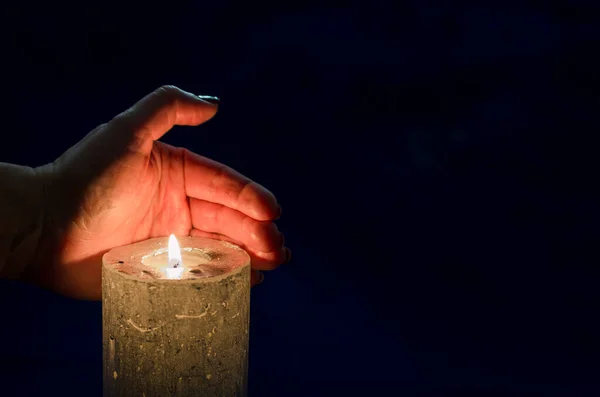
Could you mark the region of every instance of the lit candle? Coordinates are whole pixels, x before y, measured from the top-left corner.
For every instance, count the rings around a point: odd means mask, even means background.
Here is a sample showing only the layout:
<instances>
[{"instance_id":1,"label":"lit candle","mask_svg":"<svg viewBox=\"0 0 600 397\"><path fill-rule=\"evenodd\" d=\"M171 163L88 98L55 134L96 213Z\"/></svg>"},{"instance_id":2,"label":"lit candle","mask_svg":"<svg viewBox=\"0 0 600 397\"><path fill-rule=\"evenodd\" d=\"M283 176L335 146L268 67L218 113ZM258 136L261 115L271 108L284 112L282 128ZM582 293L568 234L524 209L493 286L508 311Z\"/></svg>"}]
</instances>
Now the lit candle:
<instances>
[{"instance_id":1,"label":"lit candle","mask_svg":"<svg viewBox=\"0 0 600 397\"><path fill-rule=\"evenodd\" d=\"M164 277L168 279L199 278L215 276L224 272L210 263L212 259L205 249L187 247L182 250L179 245L176 237L172 234L169 238L167 248L160 248L149 254L142 257L141 261L143 265L148 267L147 271L152 271L154 275L157 272L163 273ZM186 275L186 270L190 273Z\"/></svg>"},{"instance_id":2,"label":"lit candle","mask_svg":"<svg viewBox=\"0 0 600 397\"><path fill-rule=\"evenodd\" d=\"M196 237L180 237L181 249L174 235L168 238L156 238L110 250L103 258L103 322L104 396L159 396L166 395L189 396L247 396L247 385L250 278L250 258L244 250L228 242Z\"/></svg>"}]
</instances>

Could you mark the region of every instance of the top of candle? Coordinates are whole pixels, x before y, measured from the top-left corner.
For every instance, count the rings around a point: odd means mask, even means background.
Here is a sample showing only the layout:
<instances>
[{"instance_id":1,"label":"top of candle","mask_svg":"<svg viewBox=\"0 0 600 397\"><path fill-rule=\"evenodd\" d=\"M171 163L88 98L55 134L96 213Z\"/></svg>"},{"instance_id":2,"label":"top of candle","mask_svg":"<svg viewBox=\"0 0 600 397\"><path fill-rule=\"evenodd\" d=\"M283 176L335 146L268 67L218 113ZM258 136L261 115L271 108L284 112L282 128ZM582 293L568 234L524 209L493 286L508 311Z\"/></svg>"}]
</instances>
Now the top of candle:
<instances>
[{"instance_id":1,"label":"top of candle","mask_svg":"<svg viewBox=\"0 0 600 397\"><path fill-rule=\"evenodd\" d=\"M112 268L124 274L140 280L158 280L165 279L196 280L223 276L237 268L249 264L250 259L247 253L238 246L225 241L196 237L154 238L129 245L115 248L104 255L103 259L105 266Z\"/></svg>"}]
</instances>

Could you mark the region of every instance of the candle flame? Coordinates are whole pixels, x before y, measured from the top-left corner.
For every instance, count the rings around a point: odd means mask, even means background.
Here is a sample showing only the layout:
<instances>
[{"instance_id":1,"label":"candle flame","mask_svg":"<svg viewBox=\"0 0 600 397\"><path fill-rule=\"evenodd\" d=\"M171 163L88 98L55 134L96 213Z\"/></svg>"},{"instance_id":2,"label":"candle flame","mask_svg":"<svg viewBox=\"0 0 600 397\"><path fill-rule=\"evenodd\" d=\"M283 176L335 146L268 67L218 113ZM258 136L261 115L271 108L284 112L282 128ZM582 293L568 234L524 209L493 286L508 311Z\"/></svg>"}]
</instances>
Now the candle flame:
<instances>
[{"instance_id":1,"label":"candle flame","mask_svg":"<svg viewBox=\"0 0 600 397\"><path fill-rule=\"evenodd\" d=\"M175 236L172 233L169 238L168 245L168 265L165 271L168 279L180 279L183 272L183 265L180 246Z\"/></svg>"},{"instance_id":2,"label":"candle flame","mask_svg":"<svg viewBox=\"0 0 600 397\"><path fill-rule=\"evenodd\" d=\"M182 262L181 250L177 240L175 236L172 233L169 238L168 245L168 251L169 267L172 267L176 268L183 265Z\"/></svg>"}]
</instances>

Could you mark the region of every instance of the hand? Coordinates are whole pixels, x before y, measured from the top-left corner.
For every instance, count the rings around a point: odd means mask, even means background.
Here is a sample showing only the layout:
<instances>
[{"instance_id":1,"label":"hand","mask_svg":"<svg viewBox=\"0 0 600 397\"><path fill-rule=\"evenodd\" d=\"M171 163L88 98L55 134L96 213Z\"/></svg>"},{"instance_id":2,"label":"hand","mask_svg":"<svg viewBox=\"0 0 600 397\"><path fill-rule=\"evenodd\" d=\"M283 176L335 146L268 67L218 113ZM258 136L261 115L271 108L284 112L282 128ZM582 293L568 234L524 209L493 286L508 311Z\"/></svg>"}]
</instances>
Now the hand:
<instances>
[{"instance_id":1,"label":"hand","mask_svg":"<svg viewBox=\"0 0 600 397\"><path fill-rule=\"evenodd\" d=\"M263 187L224 165L181 148L156 141L175 125L199 125L212 118L217 111L217 105L174 87L167 87L158 89L109 122L98 127L53 163L38 169L45 184L45 205L44 230L36 266L30 274L37 282L67 296L85 299L101 299L101 257L109 249L149 238L173 234L181 236L194 235L225 239L243 246L251 256L253 284L261 280L259 270L272 270L290 258L290 250L284 247L283 236L272 221L281 215L281 209L272 193Z\"/></svg>"}]
</instances>

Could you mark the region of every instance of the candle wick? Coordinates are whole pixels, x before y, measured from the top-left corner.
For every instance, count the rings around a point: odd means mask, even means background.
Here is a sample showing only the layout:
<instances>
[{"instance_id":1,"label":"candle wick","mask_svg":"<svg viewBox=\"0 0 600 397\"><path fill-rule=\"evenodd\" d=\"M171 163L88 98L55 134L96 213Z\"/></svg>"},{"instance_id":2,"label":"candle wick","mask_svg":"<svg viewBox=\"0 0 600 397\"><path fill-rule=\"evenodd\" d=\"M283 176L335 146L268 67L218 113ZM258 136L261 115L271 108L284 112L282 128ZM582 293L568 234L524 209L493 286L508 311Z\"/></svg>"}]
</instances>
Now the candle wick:
<instances>
[{"instance_id":1,"label":"candle wick","mask_svg":"<svg viewBox=\"0 0 600 397\"><path fill-rule=\"evenodd\" d=\"M175 263L173 267L176 268L178 268L180 264L179 261Z\"/></svg>"}]
</instances>

